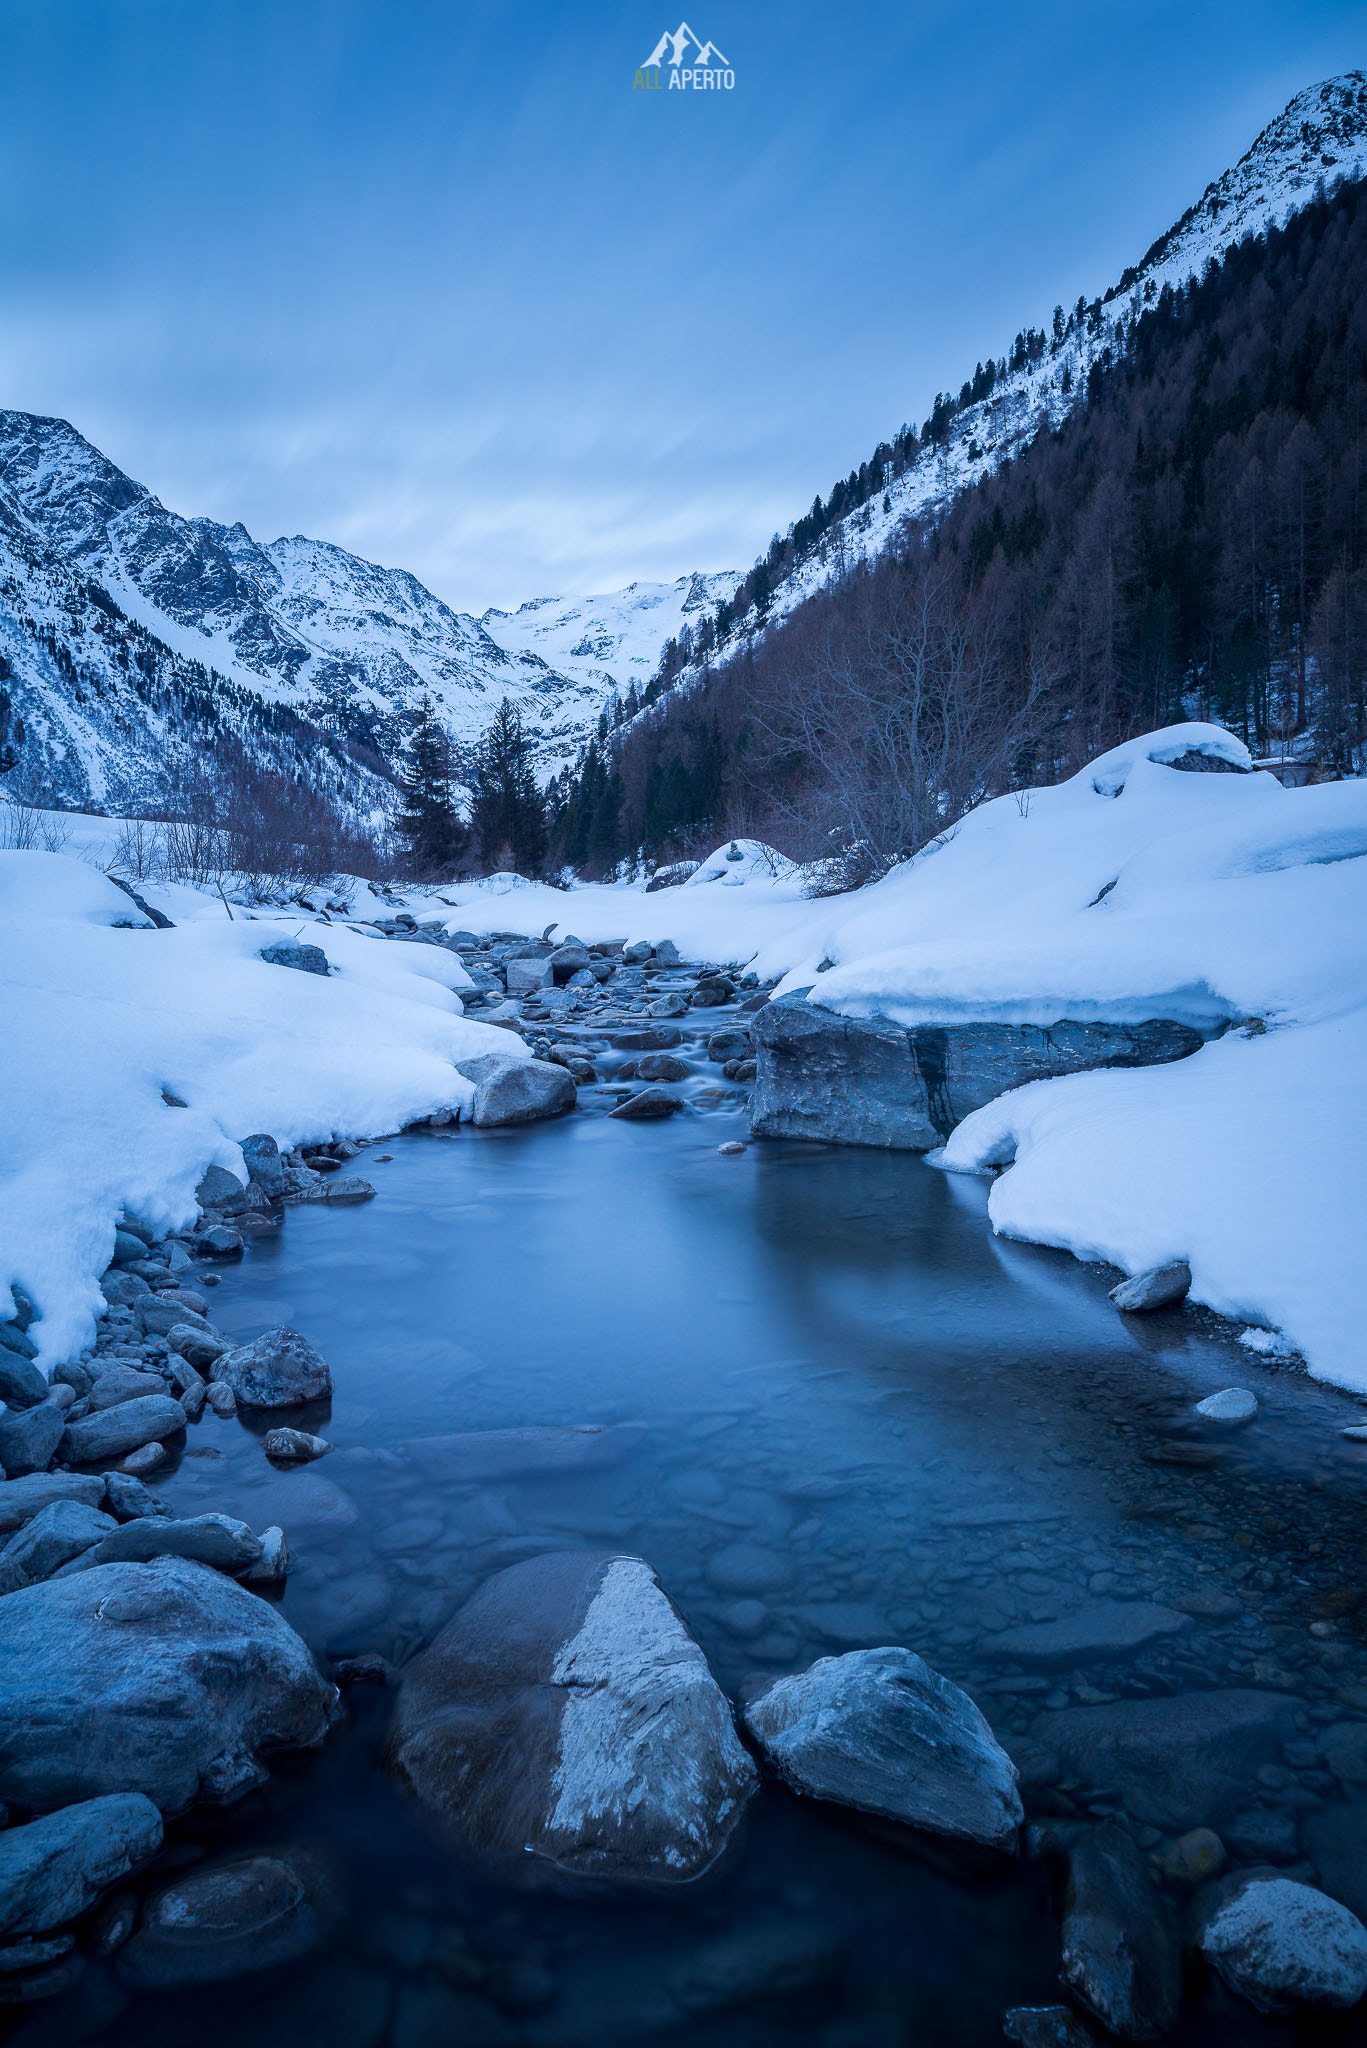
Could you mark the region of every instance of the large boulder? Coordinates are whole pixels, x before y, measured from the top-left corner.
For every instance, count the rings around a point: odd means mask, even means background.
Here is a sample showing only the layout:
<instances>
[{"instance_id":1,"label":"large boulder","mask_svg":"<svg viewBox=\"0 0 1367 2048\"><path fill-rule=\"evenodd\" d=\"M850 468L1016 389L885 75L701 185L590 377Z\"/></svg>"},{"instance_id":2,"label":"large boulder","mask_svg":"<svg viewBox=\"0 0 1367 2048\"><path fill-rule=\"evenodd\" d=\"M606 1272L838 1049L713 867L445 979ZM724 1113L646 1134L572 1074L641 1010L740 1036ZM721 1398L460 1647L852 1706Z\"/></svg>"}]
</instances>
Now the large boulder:
<instances>
[{"instance_id":1,"label":"large boulder","mask_svg":"<svg viewBox=\"0 0 1367 2048\"><path fill-rule=\"evenodd\" d=\"M1245 1872L1221 1881L1198 1899L1196 1913L1199 1949L1232 1989L1262 2011L1280 2013L1309 2009L1346 2009L1357 2004L1367 1992L1367 1927L1344 1905L1307 1885L1271 1873Z\"/></svg>"},{"instance_id":2,"label":"large boulder","mask_svg":"<svg viewBox=\"0 0 1367 2048\"><path fill-rule=\"evenodd\" d=\"M48 1383L41 1370L28 1359L10 1348L0 1348L0 1399L11 1409L27 1408L42 1402L48 1394Z\"/></svg>"},{"instance_id":3,"label":"large boulder","mask_svg":"<svg viewBox=\"0 0 1367 2048\"><path fill-rule=\"evenodd\" d=\"M155 1804L140 1792L106 1795L71 1805L24 1825L0 1830L0 1934L12 1939L46 1933L81 1915L97 1900L101 1892L157 1853L163 1841L162 1817Z\"/></svg>"},{"instance_id":4,"label":"large boulder","mask_svg":"<svg viewBox=\"0 0 1367 2048\"><path fill-rule=\"evenodd\" d=\"M494 1052L456 1063L458 1072L475 1083L476 1092L470 1118L477 1127L493 1127L514 1125L553 1117L573 1108L578 1100L574 1081L566 1069L549 1061L523 1060Z\"/></svg>"},{"instance_id":5,"label":"large boulder","mask_svg":"<svg viewBox=\"0 0 1367 2048\"><path fill-rule=\"evenodd\" d=\"M63 1472L35 1474L0 1482L0 1532L8 1532L20 1527L52 1502L63 1500L76 1501L95 1509L105 1495L104 1478Z\"/></svg>"},{"instance_id":6,"label":"large boulder","mask_svg":"<svg viewBox=\"0 0 1367 2048\"><path fill-rule=\"evenodd\" d=\"M1146 1066L1181 1059L1201 1048L1202 1035L1187 1026L1161 1019L1132 1025L1069 1021L1043 1026L985 1023L905 1027L884 1018L850 1019L826 1010L795 994L771 1001L755 1014L751 1033L758 1066L750 1106L751 1127L757 1135L786 1136L917 1151L939 1147L965 1115L1024 1082L1097 1068Z\"/></svg>"},{"instance_id":7,"label":"large boulder","mask_svg":"<svg viewBox=\"0 0 1367 2048\"><path fill-rule=\"evenodd\" d=\"M1063 1906L1061 1980L1065 1986L1111 2033L1126 2041L1154 2040L1169 2033L1176 2021L1181 1997L1181 1951L1174 1915L1155 1887L1145 1859L1125 1830L1111 1824L1088 1830L1070 1851Z\"/></svg>"},{"instance_id":8,"label":"large boulder","mask_svg":"<svg viewBox=\"0 0 1367 2048\"><path fill-rule=\"evenodd\" d=\"M287 1324L267 1331L251 1341L223 1352L214 1363L215 1380L229 1386L240 1405L272 1409L301 1405L332 1393L332 1376L326 1361L302 1335Z\"/></svg>"},{"instance_id":9,"label":"large boulder","mask_svg":"<svg viewBox=\"0 0 1367 2048\"><path fill-rule=\"evenodd\" d=\"M806 1672L777 1679L748 1703L742 1718L769 1765L795 1790L942 1835L1004 1850L1014 1849L1023 1815L1015 1768L971 1698L904 1647L882 1647L821 1659Z\"/></svg>"},{"instance_id":10,"label":"large boulder","mask_svg":"<svg viewBox=\"0 0 1367 2048\"><path fill-rule=\"evenodd\" d=\"M164 1812L177 1812L199 1797L231 1799L263 1780L262 1751L318 1745L326 1733L334 1692L318 1674L306 1645L273 1606L217 1572L179 1558L163 1558L151 1564L111 1564L23 1589L0 1600L0 1799L26 1812L38 1812L114 1792L143 1792Z\"/></svg>"},{"instance_id":11,"label":"large boulder","mask_svg":"<svg viewBox=\"0 0 1367 2048\"><path fill-rule=\"evenodd\" d=\"M639 1887L666 1886L696 1878L720 1858L757 1783L756 1769L737 1738L728 1702L649 1565L635 1557L573 1552L542 1555L494 1575L410 1668L401 1694L389 1751L390 1765L466 1849L489 1855L513 1870Z\"/></svg>"},{"instance_id":12,"label":"large boulder","mask_svg":"<svg viewBox=\"0 0 1367 2048\"><path fill-rule=\"evenodd\" d=\"M234 1575L245 1572L261 1560L262 1541L240 1520L215 1512L183 1519L152 1515L131 1519L105 1533L79 1559L83 1569L118 1562L149 1562L155 1558L170 1556L185 1558Z\"/></svg>"},{"instance_id":13,"label":"large boulder","mask_svg":"<svg viewBox=\"0 0 1367 2048\"><path fill-rule=\"evenodd\" d=\"M103 1462L152 1442L163 1442L186 1428L186 1414L180 1403L163 1393L124 1400L112 1407L88 1415L67 1426L61 1441L64 1454L70 1463L89 1464Z\"/></svg>"},{"instance_id":14,"label":"large boulder","mask_svg":"<svg viewBox=\"0 0 1367 2048\"><path fill-rule=\"evenodd\" d=\"M220 1981L274 1966L306 1954L318 1944L335 1907L328 1878L316 1858L303 1851L291 1849L249 1855L200 1866L180 1876L146 1902L137 1931L118 1957L119 1976L138 1986L157 1988Z\"/></svg>"}]
</instances>

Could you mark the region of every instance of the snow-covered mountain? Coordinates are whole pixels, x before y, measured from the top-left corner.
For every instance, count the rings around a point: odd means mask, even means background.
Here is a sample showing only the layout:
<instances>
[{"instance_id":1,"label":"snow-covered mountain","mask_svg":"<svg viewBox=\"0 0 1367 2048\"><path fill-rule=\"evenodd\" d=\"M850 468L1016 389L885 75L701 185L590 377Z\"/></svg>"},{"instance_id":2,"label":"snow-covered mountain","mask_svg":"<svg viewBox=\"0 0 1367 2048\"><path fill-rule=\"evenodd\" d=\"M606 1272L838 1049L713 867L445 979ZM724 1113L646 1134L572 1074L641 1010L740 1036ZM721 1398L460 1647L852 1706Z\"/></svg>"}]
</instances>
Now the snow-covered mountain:
<instances>
[{"instance_id":1,"label":"snow-covered mountain","mask_svg":"<svg viewBox=\"0 0 1367 2048\"><path fill-rule=\"evenodd\" d=\"M1325 185L1367 175L1367 74L1355 70L1298 93L1234 166L1208 185L1199 200L1153 243L1141 260L1092 302L1080 301L1063 319L1061 333L1039 334L1036 349L995 376L990 393L960 406L949 396L947 427L938 442L921 445L906 466L890 463L865 502L836 519L775 586L764 621L771 625L820 587L887 549L908 517L925 518L1026 446L1045 425L1058 425L1078 403L1093 363L1117 352L1125 329L1170 286L1175 288L1244 237L1281 224ZM759 616L752 609L710 655L714 662L760 626Z\"/></svg>"},{"instance_id":2,"label":"snow-covered mountain","mask_svg":"<svg viewBox=\"0 0 1367 2048\"><path fill-rule=\"evenodd\" d=\"M632 681L641 689L655 672L665 643L688 624L733 594L741 579L738 572L683 575L672 583L632 583L619 592L587 597L564 596L533 599L511 613L491 608L482 615L480 625L507 653L535 655L560 673L592 685L601 697L615 690L624 696Z\"/></svg>"}]
</instances>

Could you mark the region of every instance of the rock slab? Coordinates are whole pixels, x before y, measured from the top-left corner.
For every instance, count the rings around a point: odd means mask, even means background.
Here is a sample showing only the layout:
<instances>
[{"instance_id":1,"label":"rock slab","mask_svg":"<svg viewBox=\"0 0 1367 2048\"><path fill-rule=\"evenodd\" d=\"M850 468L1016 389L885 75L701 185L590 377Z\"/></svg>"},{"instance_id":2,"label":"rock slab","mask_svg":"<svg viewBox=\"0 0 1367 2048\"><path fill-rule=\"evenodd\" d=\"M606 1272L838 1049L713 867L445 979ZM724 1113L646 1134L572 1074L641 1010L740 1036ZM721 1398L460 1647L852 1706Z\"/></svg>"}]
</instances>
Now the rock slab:
<instances>
[{"instance_id":1,"label":"rock slab","mask_svg":"<svg viewBox=\"0 0 1367 2048\"><path fill-rule=\"evenodd\" d=\"M86 1912L102 1892L159 1851L163 1838L162 1817L155 1804L141 1793L120 1793L90 1799L0 1832L0 1932L12 1938L47 1933Z\"/></svg>"}]
</instances>

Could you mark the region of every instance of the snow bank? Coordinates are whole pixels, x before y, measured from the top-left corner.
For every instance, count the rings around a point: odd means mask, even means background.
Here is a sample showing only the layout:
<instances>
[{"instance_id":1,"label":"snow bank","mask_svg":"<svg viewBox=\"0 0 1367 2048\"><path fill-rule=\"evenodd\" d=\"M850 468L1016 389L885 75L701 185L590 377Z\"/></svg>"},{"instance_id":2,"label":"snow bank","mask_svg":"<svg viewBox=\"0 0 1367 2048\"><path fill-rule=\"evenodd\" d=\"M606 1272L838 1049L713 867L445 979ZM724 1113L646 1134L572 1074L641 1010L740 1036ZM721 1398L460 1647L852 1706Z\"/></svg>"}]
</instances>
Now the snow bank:
<instances>
[{"instance_id":1,"label":"snow bank","mask_svg":"<svg viewBox=\"0 0 1367 2048\"><path fill-rule=\"evenodd\" d=\"M194 1188L210 1162L243 1172L238 1138L268 1130L284 1144L386 1130L446 1106L467 1105L474 1091L451 1063L490 1050L526 1056L518 1037L463 1018L458 990L469 981L455 956L431 947L390 944L338 927L308 920L302 935L325 950L332 972L326 978L261 962L260 949L301 932L300 916L228 919L221 905L199 897L200 919L160 931L149 928L128 896L78 858L35 852L0 852L0 996L7 1024L0 1099L5 1145L0 1177L0 1313L12 1286L32 1296L41 1318L32 1332L45 1365L69 1357L89 1340L102 1303L96 1280L112 1254L115 1216L124 1205L160 1230L192 1220Z\"/></svg>"}]
</instances>

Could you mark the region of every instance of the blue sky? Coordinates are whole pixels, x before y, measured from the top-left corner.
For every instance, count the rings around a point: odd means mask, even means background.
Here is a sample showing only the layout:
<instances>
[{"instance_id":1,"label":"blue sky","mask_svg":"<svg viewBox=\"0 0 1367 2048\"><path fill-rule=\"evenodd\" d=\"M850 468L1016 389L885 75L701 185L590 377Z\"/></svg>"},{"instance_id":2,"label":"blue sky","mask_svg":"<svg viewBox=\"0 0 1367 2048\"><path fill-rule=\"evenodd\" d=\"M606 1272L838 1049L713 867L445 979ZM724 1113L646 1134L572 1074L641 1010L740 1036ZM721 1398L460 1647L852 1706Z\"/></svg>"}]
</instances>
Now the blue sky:
<instances>
[{"instance_id":1,"label":"blue sky","mask_svg":"<svg viewBox=\"0 0 1367 2048\"><path fill-rule=\"evenodd\" d=\"M962 5L688 0L688 20L735 68L733 92L634 93L633 72L679 15L681 0L553 6L530 0L4 0L0 7L0 404L63 415L175 509L243 521L259 538L304 531L411 570L465 609L747 563L834 478L1028 324L1111 281L1302 86L1367 62L1367 5L1324 0L1123 0Z\"/></svg>"}]
</instances>

